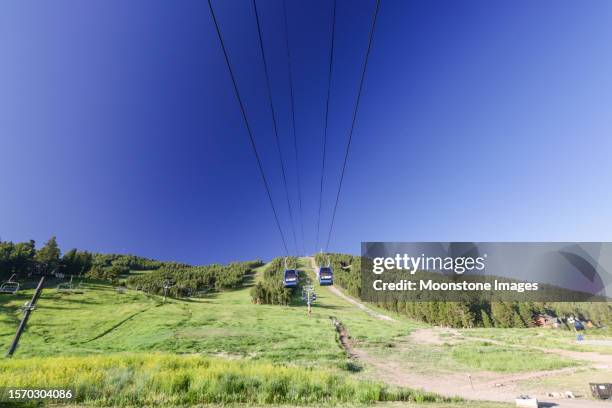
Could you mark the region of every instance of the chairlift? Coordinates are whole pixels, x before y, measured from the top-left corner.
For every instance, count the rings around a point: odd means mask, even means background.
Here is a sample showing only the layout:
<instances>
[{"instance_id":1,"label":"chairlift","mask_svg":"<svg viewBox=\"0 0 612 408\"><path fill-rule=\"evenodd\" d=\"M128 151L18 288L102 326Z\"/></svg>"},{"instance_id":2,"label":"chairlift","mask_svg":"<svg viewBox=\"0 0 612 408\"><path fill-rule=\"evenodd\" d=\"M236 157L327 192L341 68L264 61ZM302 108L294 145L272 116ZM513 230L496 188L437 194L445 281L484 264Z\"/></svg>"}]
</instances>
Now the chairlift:
<instances>
[{"instance_id":1,"label":"chairlift","mask_svg":"<svg viewBox=\"0 0 612 408\"><path fill-rule=\"evenodd\" d=\"M283 283L285 288L290 288L297 287L299 279L298 271L295 269L289 269L287 262L287 257L285 257L285 268L283 278Z\"/></svg>"},{"instance_id":2,"label":"chairlift","mask_svg":"<svg viewBox=\"0 0 612 408\"><path fill-rule=\"evenodd\" d=\"M65 283L61 283L56 287L56 291L62 293L70 293L74 290L73 283L73 276L71 276L70 281Z\"/></svg>"},{"instance_id":3,"label":"chairlift","mask_svg":"<svg viewBox=\"0 0 612 408\"><path fill-rule=\"evenodd\" d=\"M19 291L20 287L19 283L13 280L16 276L14 273L9 279L0 285L0 293L9 294L15 294Z\"/></svg>"}]
</instances>

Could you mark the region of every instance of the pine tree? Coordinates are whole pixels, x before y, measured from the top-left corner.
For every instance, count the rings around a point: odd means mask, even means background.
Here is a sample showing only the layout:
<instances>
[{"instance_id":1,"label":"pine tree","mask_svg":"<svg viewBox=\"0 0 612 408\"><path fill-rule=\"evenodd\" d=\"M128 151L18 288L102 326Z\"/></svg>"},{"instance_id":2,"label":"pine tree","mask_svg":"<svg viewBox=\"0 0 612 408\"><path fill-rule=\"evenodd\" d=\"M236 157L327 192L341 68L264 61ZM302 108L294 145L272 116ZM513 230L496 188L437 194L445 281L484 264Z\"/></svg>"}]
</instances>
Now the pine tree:
<instances>
[{"instance_id":1,"label":"pine tree","mask_svg":"<svg viewBox=\"0 0 612 408\"><path fill-rule=\"evenodd\" d=\"M534 310L532 304L529 302L519 302L518 305L518 312L522 320L525 324L525 326L529 327L533 327L534 325L533 320Z\"/></svg>"},{"instance_id":2,"label":"pine tree","mask_svg":"<svg viewBox=\"0 0 612 408\"><path fill-rule=\"evenodd\" d=\"M40 264L44 271L49 272L54 270L59 266L61 252L57 243L56 237L54 236L49 239L41 249L36 252L35 258L36 262Z\"/></svg>"},{"instance_id":3,"label":"pine tree","mask_svg":"<svg viewBox=\"0 0 612 408\"><path fill-rule=\"evenodd\" d=\"M483 327L488 328L489 328L493 327L493 323L490 318L489 315L485 309L481 309L481 315L482 319Z\"/></svg>"}]
</instances>

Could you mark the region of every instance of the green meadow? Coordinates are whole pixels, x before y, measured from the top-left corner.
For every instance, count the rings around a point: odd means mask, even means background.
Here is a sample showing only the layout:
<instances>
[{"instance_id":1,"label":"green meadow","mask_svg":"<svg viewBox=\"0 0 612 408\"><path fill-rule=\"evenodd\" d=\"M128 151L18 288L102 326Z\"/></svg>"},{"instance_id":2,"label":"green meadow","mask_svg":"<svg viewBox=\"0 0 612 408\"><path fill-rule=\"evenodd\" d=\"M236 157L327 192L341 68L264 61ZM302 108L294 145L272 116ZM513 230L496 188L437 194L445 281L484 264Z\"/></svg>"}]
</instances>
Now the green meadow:
<instances>
[{"instance_id":1,"label":"green meadow","mask_svg":"<svg viewBox=\"0 0 612 408\"><path fill-rule=\"evenodd\" d=\"M351 374L352 367L339 343L330 315L348 324L357 339L374 344L410 333L413 323L390 324L368 316L330 293L322 290L310 318L303 305L273 306L252 304L248 285L240 289L211 293L202 298L168 299L134 290L119 294L110 284L84 280L75 293L60 293L51 282L44 291L30 320L15 357L0 366L0 386L40 387L44 384L77 389L81 404L105 406L140 406L150 404L165 406L202 403L307 404L369 403L375 401L407 401L444 402L448 399L417 391L389 387L383 384L359 379ZM0 347L7 350L20 317L20 308L32 295L32 289L0 298Z\"/></svg>"},{"instance_id":2,"label":"green meadow","mask_svg":"<svg viewBox=\"0 0 612 408\"><path fill-rule=\"evenodd\" d=\"M387 312L395 321L382 320L369 315L325 288L315 285L318 297L310 317L297 295L288 306L253 304L249 291L258 276L248 276L241 288L209 293L200 298L168 299L134 290L119 294L112 285L98 281L83 281L76 293L59 293L53 281L47 285L33 314L14 358L0 363L0 387L41 387L45 385L77 389L78 399L69 403L81 406L195 406L199 404L298 405L343 405L381 403L394 406L392 401L414 407L501 407L493 403L466 403L417 390L386 385L373 376L370 368L348 358L339 341L332 317L342 322L349 332L354 346L383 359L391 356L416 372L459 371L469 368L502 373L552 369L582 365L579 361L544 355L516 342L523 350L518 359L515 346L487 343L477 337L494 339L507 333L515 337L513 329L483 329L461 331L461 341L441 344L419 344L409 340L412 332L429 326ZM6 351L21 317L20 308L32 296L32 288L15 295L0 295L0 347ZM300 259L301 268L313 279L313 271L306 266L307 259ZM261 273L265 265L254 272Z\"/></svg>"},{"instance_id":3,"label":"green meadow","mask_svg":"<svg viewBox=\"0 0 612 408\"><path fill-rule=\"evenodd\" d=\"M379 401L393 401L438 402L448 400L431 394L405 389L393 388L380 384L354 380L331 370L316 370L293 366L282 366L269 363L203 357L196 355L174 355L154 353L150 354L138 353L89 356L14 359L0 367L0 384L7 384L20 389L32 389L46 383L46 388L71 389L76 397L73 402L78 403L120 407L156 405L171 406L207 403L302 404L368 403Z\"/></svg>"},{"instance_id":4,"label":"green meadow","mask_svg":"<svg viewBox=\"0 0 612 408\"><path fill-rule=\"evenodd\" d=\"M410 322L392 324L370 317L325 290L318 290L319 297L313 309L312 317L308 317L304 305L300 303L288 306L256 305L252 304L248 288L212 293L203 298L181 299L169 299L163 304L162 298L131 290L119 295L111 285L90 282L81 284L82 293L59 293L53 288L45 289L18 349L17 357L30 357L83 355L116 352L144 352L197 353L304 365L335 366L343 364L347 358L336 340L336 332L329 316L335 316L350 328L352 336L361 341L374 343L409 334L416 325ZM20 317L18 308L31 297L32 290L22 292L17 296L2 296L2 314L0 318L0 347L7 349Z\"/></svg>"}]
</instances>

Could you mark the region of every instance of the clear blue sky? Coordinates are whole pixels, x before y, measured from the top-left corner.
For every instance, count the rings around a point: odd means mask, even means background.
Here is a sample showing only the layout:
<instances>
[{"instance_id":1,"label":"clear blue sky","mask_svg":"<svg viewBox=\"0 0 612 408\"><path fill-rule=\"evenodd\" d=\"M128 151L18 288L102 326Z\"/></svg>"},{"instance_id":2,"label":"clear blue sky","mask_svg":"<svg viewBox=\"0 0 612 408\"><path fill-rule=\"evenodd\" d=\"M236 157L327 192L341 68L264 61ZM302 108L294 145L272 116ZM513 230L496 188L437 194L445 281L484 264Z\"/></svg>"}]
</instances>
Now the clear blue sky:
<instances>
[{"instance_id":1,"label":"clear blue sky","mask_svg":"<svg viewBox=\"0 0 612 408\"><path fill-rule=\"evenodd\" d=\"M612 1L424 1L383 0L330 250L357 253L362 240L411 241L612 240ZM282 250L205 1L82 1L26 2L14 0L0 3L0 237L5 240L44 240L55 234L63 250L73 247L106 252L127 252L157 258L202 263L282 255ZM314 252L330 27L331 2L287 0L295 77L296 115L304 202L305 248ZM252 4L246 0L215 0L215 7L287 237L291 235L267 101ZM322 231L327 231L375 0L338 0L337 36ZM293 204L297 205L281 0L258 0Z\"/></svg>"}]
</instances>

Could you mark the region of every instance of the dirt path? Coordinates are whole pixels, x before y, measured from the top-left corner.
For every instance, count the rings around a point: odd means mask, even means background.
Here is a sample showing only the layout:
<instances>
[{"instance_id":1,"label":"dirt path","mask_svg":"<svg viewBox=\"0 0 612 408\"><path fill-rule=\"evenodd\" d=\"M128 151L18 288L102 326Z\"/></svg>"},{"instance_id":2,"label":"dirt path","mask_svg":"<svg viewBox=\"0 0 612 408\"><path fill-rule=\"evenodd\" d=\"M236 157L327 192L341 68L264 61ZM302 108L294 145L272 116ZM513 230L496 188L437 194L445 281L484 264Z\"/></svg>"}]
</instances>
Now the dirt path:
<instances>
[{"instance_id":1,"label":"dirt path","mask_svg":"<svg viewBox=\"0 0 612 408\"><path fill-rule=\"evenodd\" d=\"M458 331L454 329L447 329L441 330L437 328L424 328L415 330L409 337L410 341L417 344L422 344L441 345L445 343L453 344L455 341L455 337L460 335ZM442 333L450 335L448 337L442 338L441 335Z\"/></svg>"},{"instance_id":2,"label":"dirt path","mask_svg":"<svg viewBox=\"0 0 612 408\"><path fill-rule=\"evenodd\" d=\"M394 385L413 388L417 388L447 396L458 396L470 400L490 401L512 403L516 397L526 393L518 388L517 382L554 375L570 374L577 369L571 368L541 372L534 372L511 375L501 375L494 373L483 372L443 374L430 375L409 371L397 362L386 359L382 360L372 356L364 350L353 347L351 350L356 359L367 365L374 371L376 379ZM542 407L577 408L612 408L612 402L588 400L583 398L575 399L550 398L544 395L531 393L530 395L537 398Z\"/></svg>"},{"instance_id":3,"label":"dirt path","mask_svg":"<svg viewBox=\"0 0 612 408\"><path fill-rule=\"evenodd\" d=\"M375 378L396 385L417 388L447 396L459 396L466 399L505 402L512 402L518 395L527 394L521 387L520 382L573 373L585 367L571 367L555 370L541 371L513 374L503 374L491 372L475 371L460 373L444 373L426 374L407 369L398 362L373 356L365 350L352 345L351 351L355 358L372 368L374 372ZM408 337L412 343L439 345L446 343L452 344L460 334L456 329L425 328L417 330ZM550 398L543 394L528 392L542 402L541 406L576 408L612 408L612 403L605 401L598 401L581 398L575 399ZM590 355L594 353L569 352L565 350L544 350L575 359L602 362L598 360L589 360L601 357ZM481 339L469 338L477 340L490 341L489 339ZM443 339L440 334L448 334ZM589 354L586 359L582 354Z\"/></svg>"},{"instance_id":4,"label":"dirt path","mask_svg":"<svg viewBox=\"0 0 612 408\"><path fill-rule=\"evenodd\" d=\"M446 396L458 396L468 400L490 401L512 403L516 397L526 393L519 382L572 373L579 369L572 367L556 370L511 374L477 371L461 373L428 373L416 372L394 359L375 356L350 339L349 330L346 326L336 324L341 344L350 358L365 365L373 379L394 385L420 389ZM421 344L440 345L446 343L452 344L464 339L458 331L453 329L442 329L433 327L416 330L408 337L411 342ZM582 398L574 399L550 398L543 394L529 393L538 398L541 407L578 408L612 408L612 403L607 401L599 401ZM393 322L397 320L376 311L347 295L337 288L332 286L329 291L367 314L378 319ZM571 358L602 363L598 353L584 353L561 350L541 350L547 352L551 352ZM309 257L313 269L317 267L314 257ZM469 337L470 339L494 342L488 339L478 339Z\"/></svg>"},{"instance_id":5,"label":"dirt path","mask_svg":"<svg viewBox=\"0 0 612 408\"><path fill-rule=\"evenodd\" d=\"M396 320L388 316L378 312L366 306L362 303L349 296L345 294L340 290L334 286L327 287L332 293L350 303L364 312L371 316L381 320L390 321L395 322ZM317 267L316 262L314 257L309 257L313 270L316 270Z\"/></svg>"}]
</instances>

